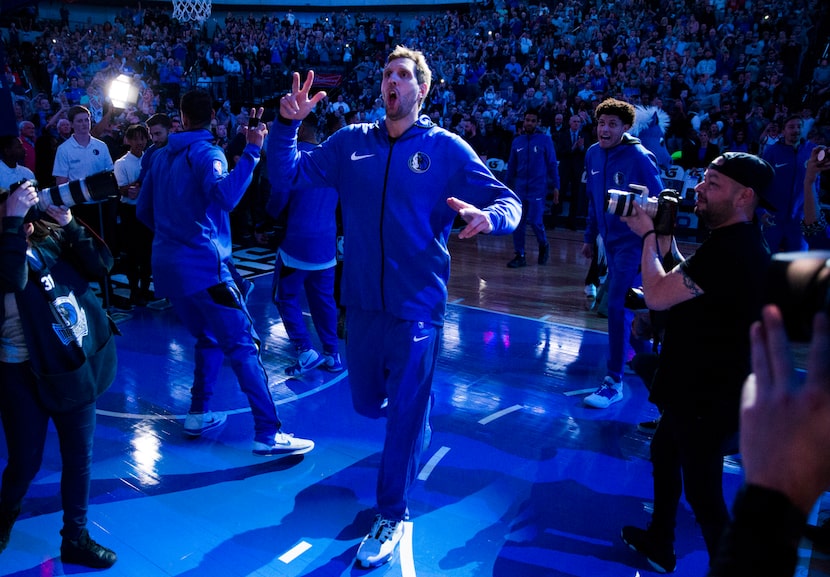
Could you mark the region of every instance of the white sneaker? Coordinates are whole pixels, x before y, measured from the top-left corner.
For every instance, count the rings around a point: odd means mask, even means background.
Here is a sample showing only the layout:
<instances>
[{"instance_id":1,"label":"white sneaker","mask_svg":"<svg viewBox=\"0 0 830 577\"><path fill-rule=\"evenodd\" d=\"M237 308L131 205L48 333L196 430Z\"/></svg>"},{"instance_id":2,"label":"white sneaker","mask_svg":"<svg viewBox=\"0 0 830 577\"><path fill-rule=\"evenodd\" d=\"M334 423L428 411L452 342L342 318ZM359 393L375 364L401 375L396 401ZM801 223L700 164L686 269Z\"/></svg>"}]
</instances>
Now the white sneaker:
<instances>
[{"instance_id":1,"label":"white sneaker","mask_svg":"<svg viewBox=\"0 0 830 577\"><path fill-rule=\"evenodd\" d=\"M252 451L255 455L262 456L283 456L304 454L311 451L315 445L313 441L295 437L291 434L287 434L279 431L275 436L272 443L254 442Z\"/></svg>"},{"instance_id":2,"label":"white sneaker","mask_svg":"<svg viewBox=\"0 0 830 577\"><path fill-rule=\"evenodd\" d=\"M377 567L389 561L394 553L402 537L404 529L404 523L400 520L395 521L383 518L381 515L377 515L370 533L365 536L360 545L356 557L359 564L364 568Z\"/></svg>"},{"instance_id":3,"label":"white sneaker","mask_svg":"<svg viewBox=\"0 0 830 577\"><path fill-rule=\"evenodd\" d=\"M184 426L184 435L191 438L198 438L204 433L222 426L226 422L227 416L224 412L206 412L204 413L190 413L186 416Z\"/></svg>"},{"instance_id":4,"label":"white sneaker","mask_svg":"<svg viewBox=\"0 0 830 577\"><path fill-rule=\"evenodd\" d=\"M603 381L602 385L593 393L584 398L584 402L587 406L595 408L603 409L608 407L612 404L623 400L623 385L622 380L618 383L614 381L612 377L606 376Z\"/></svg>"},{"instance_id":5,"label":"white sneaker","mask_svg":"<svg viewBox=\"0 0 830 577\"><path fill-rule=\"evenodd\" d=\"M594 284L589 284L584 286L584 292L587 299L592 300L596 299L597 293L597 288Z\"/></svg>"},{"instance_id":6,"label":"white sneaker","mask_svg":"<svg viewBox=\"0 0 830 577\"><path fill-rule=\"evenodd\" d=\"M323 358L324 362L321 364L321 368L330 372L337 373L341 372L346 369L342 362L339 353L324 353Z\"/></svg>"},{"instance_id":7,"label":"white sneaker","mask_svg":"<svg viewBox=\"0 0 830 577\"><path fill-rule=\"evenodd\" d=\"M313 369L325 362L325 357L321 355L313 349L306 349L299 354L296 362L285 369L286 375L291 376L300 375Z\"/></svg>"}]
</instances>

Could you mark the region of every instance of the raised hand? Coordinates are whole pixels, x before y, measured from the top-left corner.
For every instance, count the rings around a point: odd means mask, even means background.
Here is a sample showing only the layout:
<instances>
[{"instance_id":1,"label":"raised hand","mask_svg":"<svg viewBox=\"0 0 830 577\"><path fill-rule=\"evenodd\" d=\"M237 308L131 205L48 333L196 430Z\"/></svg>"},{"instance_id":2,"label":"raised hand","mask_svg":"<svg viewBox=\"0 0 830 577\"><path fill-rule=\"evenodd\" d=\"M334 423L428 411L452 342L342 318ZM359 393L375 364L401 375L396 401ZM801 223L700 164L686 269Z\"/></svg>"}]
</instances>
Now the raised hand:
<instances>
[{"instance_id":1,"label":"raised hand","mask_svg":"<svg viewBox=\"0 0 830 577\"><path fill-rule=\"evenodd\" d=\"M251 144L254 144L261 147L268 132L266 124L261 121L264 110L261 106L259 109L253 108L250 111L248 123L247 127L245 127L246 135L246 141Z\"/></svg>"},{"instance_id":2,"label":"raised hand","mask_svg":"<svg viewBox=\"0 0 830 577\"><path fill-rule=\"evenodd\" d=\"M30 181L26 181L17 188L10 192L5 204L5 216L21 217L26 215L30 208L36 204L39 200L37 192Z\"/></svg>"},{"instance_id":3,"label":"raised hand","mask_svg":"<svg viewBox=\"0 0 830 577\"><path fill-rule=\"evenodd\" d=\"M314 76L313 70L309 70L306 79L300 88L300 76L298 72L293 73L292 89L291 93L287 94L280 99L280 115L284 118L292 120L303 120L326 95L325 91L318 92L309 98L309 93L313 84Z\"/></svg>"},{"instance_id":4,"label":"raised hand","mask_svg":"<svg viewBox=\"0 0 830 577\"><path fill-rule=\"evenodd\" d=\"M801 510L808 513L820 495L830 487L830 336L827 313L816 313L813 335L808 356L806 381L802 384L796 375L781 313L775 305L768 305L763 310L761 322L756 322L750 330L753 372L744 385L741 413L741 448L746 482L782 492Z\"/></svg>"}]
</instances>

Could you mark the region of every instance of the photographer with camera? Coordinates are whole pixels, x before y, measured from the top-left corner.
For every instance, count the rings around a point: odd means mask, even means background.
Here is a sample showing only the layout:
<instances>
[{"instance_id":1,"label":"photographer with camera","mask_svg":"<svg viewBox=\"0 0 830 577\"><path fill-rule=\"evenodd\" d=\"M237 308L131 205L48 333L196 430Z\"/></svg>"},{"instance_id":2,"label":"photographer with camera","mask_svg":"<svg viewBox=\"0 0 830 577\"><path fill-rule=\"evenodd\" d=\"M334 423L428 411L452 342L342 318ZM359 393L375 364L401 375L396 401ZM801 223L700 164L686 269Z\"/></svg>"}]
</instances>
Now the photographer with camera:
<instances>
[{"instance_id":1,"label":"photographer with camera","mask_svg":"<svg viewBox=\"0 0 830 577\"><path fill-rule=\"evenodd\" d=\"M663 265L655 225L650 216L638 204L624 221L644 242L641 263L645 301L650 310L667 311L664 339L649 399L663 412L650 446L654 485L654 510L647 530L629 526L622 528L622 538L631 548L645 555L652 566L667 573L675 569L674 539L677 508L683 490L701 528L711 560L714 556L722 533L729 519L722 488L723 455L736 451L729 446L737 433L741 387L750 370L749 326L759 318L770 259L769 251L754 216L757 206L770 206L763 195L774 176L774 169L759 157L744 153L725 153L710 164L697 188L696 212L712 233L691 256L667 272Z\"/></svg>"},{"instance_id":2,"label":"photographer with camera","mask_svg":"<svg viewBox=\"0 0 830 577\"><path fill-rule=\"evenodd\" d=\"M597 238L601 236L604 243L608 270L608 319L609 353L606 375L598 389L583 400L586 405L595 408L605 408L623 399L623 383L622 379L627 338L625 295L635 284L638 274L642 242L620 219L620 215L606 210L609 189L628 189L631 184L644 186L649 196L657 196L663 188L656 159L638 140L627 133L635 120L635 109L630 103L614 99L607 99L598 105L596 110L598 142L590 147L586 154L586 192L589 204L582 255L593 260Z\"/></svg>"},{"instance_id":3,"label":"photographer with camera","mask_svg":"<svg viewBox=\"0 0 830 577\"><path fill-rule=\"evenodd\" d=\"M89 285L89 281L103 275L114 264L110 250L78 224L66 206L50 205L44 210L50 220L24 221L39 200L40 193L27 181L0 196L0 379L0 414L9 455L0 490L0 553L6 548L25 496L41 465L51 419L59 439L62 465L60 487L63 516L61 561L96 568L108 568L116 562L116 553L90 539L87 524L97 397L110 385L115 376L117 363L112 324Z\"/></svg>"}]
</instances>

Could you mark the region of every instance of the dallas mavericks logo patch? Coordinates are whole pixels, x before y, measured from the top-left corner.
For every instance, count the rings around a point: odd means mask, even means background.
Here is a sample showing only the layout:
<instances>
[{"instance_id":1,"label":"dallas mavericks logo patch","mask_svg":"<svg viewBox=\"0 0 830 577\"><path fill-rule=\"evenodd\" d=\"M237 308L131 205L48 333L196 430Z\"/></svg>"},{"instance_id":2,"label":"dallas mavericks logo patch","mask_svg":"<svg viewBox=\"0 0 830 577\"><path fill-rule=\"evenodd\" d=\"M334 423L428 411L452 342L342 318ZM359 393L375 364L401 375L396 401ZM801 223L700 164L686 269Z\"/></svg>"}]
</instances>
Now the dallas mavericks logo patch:
<instances>
[{"instance_id":1,"label":"dallas mavericks logo patch","mask_svg":"<svg viewBox=\"0 0 830 577\"><path fill-rule=\"evenodd\" d=\"M622 186L625 182L625 174L622 172L618 172L613 175L613 182L618 186Z\"/></svg>"},{"instance_id":2,"label":"dallas mavericks logo patch","mask_svg":"<svg viewBox=\"0 0 830 577\"><path fill-rule=\"evenodd\" d=\"M422 152L416 152L409 158L408 163L410 170L419 174L424 173L430 168L431 161L428 155Z\"/></svg>"},{"instance_id":3,"label":"dallas mavericks logo patch","mask_svg":"<svg viewBox=\"0 0 830 577\"><path fill-rule=\"evenodd\" d=\"M73 291L67 296L62 296L55 299L50 305L56 317L62 319L63 323L53 323L52 327L62 344L66 345L73 341L77 342L78 346L82 346L83 338L89 334L89 328L85 311L79 306Z\"/></svg>"}]
</instances>

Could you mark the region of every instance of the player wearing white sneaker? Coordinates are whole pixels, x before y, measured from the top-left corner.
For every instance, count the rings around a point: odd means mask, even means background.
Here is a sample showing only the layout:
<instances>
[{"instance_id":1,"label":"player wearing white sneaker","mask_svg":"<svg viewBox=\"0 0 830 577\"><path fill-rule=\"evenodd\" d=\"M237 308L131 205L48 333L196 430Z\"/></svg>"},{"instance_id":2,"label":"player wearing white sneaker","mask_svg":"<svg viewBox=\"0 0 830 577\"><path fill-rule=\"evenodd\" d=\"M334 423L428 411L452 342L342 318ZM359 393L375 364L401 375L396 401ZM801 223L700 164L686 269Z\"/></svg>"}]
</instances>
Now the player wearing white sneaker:
<instances>
[{"instance_id":1,"label":"player wearing white sneaker","mask_svg":"<svg viewBox=\"0 0 830 577\"><path fill-rule=\"evenodd\" d=\"M214 137L208 129L214 112L210 96L204 91L192 90L181 98L181 114L185 131L169 135L167 144L155 152L154 161L145 175L137 206L137 217L154 232L152 263L156 295L169 299L179 319L195 339L194 372L189 413L185 423L185 436L196 437L224 422L224 414L210 412L210 403L226 356L250 405L254 423L254 441L271 446L282 428L261 357L261 344L246 303L248 289L237 284L231 259L230 210L238 204L251 181L254 169L258 163L267 128L260 120L263 110L251 110L249 125L245 130L246 146L233 170L228 171L225 153L213 143Z\"/></svg>"},{"instance_id":2,"label":"player wearing white sneaker","mask_svg":"<svg viewBox=\"0 0 830 577\"><path fill-rule=\"evenodd\" d=\"M408 490L418 471L436 360L439 354L446 307L450 258L447 243L456 215L467 223L458 236L463 239L482 233L509 233L517 226L522 210L516 195L490 173L474 150L459 136L434 125L427 116L418 116L431 84L431 73L423 53L399 46L386 57L381 88L387 116L380 122L349 125L335 132L319 146L309 150L297 150L297 126L326 94L309 94L315 77L311 71L301 86L299 74L294 72L292 91L280 100L279 118L273 123L267 146L270 182L289 182L301 189L329 186L338 191L342 208L345 252L341 304L346 307L347 349L353 404L359 415L388 419L377 482L377 511L382 521L364 540L358 561L380 564L390 559L398 542L407 508Z\"/></svg>"}]
</instances>

